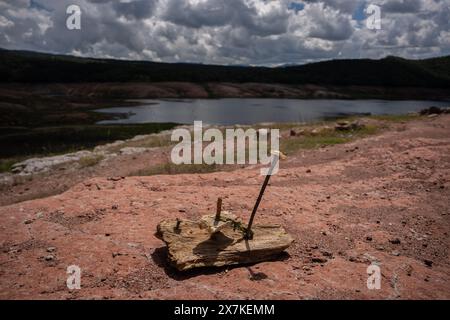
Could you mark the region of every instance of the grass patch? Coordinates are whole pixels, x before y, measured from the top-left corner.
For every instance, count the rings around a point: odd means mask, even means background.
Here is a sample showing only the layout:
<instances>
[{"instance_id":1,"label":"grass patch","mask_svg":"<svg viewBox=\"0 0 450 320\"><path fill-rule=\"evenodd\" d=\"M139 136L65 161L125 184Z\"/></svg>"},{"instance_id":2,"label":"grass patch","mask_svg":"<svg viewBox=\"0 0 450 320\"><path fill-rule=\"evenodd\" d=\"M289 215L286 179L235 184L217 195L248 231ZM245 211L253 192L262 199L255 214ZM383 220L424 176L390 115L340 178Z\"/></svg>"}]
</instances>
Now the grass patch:
<instances>
[{"instance_id":1,"label":"grass patch","mask_svg":"<svg viewBox=\"0 0 450 320\"><path fill-rule=\"evenodd\" d=\"M0 158L10 158L20 156L46 156L52 154L57 154L76 151L83 149L89 149L98 145L119 140L123 140L132 138L137 135L155 133L174 128L177 124L169 123L156 123L152 124L122 125L101 125L69 126L34 128L0 136Z\"/></svg>"},{"instance_id":2,"label":"grass patch","mask_svg":"<svg viewBox=\"0 0 450 320\"><path fill-rule=\"evenodd\" d=\"M0 173L7 172L9 172L11 169L13 164L17 163L18 161L15 159L0 159Z\"/></svg>"},{"instance_id":3,"label":"grass patch","mask_svg":"<svg viewBox=\"0 0 450 320\"><path fill-rule=\"evenodd\" d=\"M125 142L125 143L118 146L109 147L107 151L114 153L121 151L119 150L126 147L139 147L148 148L163 147L172 145L178 142L172 142L169 135L165 135L163 136L151 136L144 139L142 139L135 141L131 141Z\"/></svg>"},{"instance_id":4,"label":"grass patch","mask_svg":"<svg viewBox=\"0 0 450 320\"><path fill-rule=\"evenodd\" d=\"M378 127L373 125L367 125L360 129L343 132L336 131L334 128L325 128L315 133L308 131L303 135L299 137L292 137L280 140L280 150L288 155L303 149L312 149L346 143L355 140L355 139L365 137L374 134L378 132Z\"/></svg>"},{"instance_id":5,"label":"grass patch","mask_svg":"<svg viewBox=\"0 0 450 320\"><path fill-rule=\"evenodd\" d=\"M94 156L88 156L81 158L78 162L81 168L85 168L94 166L101 162L104 158L104 156L102 155L96 155Z\"/></svg>"},{"instance_id":6,"label":"grass patch","mask_svg":"<svg viewBox=\"0 0 450 320\"><path fill-rule=\"evenodd\" d=\"M314 133L310 131L305 131L304 135L297 137L284 138L280 139L280 150L286 154L291 155L302 149L313 149L321 147L346 143L356 139L374 134L378 131L378 127L371 125L367 125L361 129L344 132L340 132L333 129L335 128L324 128ZM136 176L167 175L183 174L206 173L229 170L233 166L225 165L218 165L196 164L188 165L184 164L180 165L176 165L170 162L157 165L132 173L131 175ZM246 155L248 160L248 149Z\"/></svg>"},{"instance_id":7,"label":"grass patch","mask_svg":"<svg viewBox=\"0 0 450 320\"><path fill-rule=\"evenodd\" d=\"M384 121L397 122L402 122L414 120L419 119L421 116L417 114L402 114L398 115L374 115L369 117L376 120Z\"/></svg>"}]
</instances>

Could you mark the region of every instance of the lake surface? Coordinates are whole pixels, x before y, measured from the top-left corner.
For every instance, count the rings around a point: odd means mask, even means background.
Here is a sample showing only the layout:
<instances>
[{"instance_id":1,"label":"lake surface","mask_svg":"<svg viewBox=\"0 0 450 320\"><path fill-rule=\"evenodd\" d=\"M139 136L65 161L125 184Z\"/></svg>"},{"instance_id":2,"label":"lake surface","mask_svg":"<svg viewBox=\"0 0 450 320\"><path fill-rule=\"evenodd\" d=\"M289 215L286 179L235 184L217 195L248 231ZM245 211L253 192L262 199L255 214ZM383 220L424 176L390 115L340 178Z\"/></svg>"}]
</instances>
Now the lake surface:
<instances>
[{"instance_id":1,"label":"lake surface","mask_svg":"<svg viewBox=\"0 0 450 320\"><path fill-rule=\"evenodd\" d=\"M126 124L149 123L160 123L171 122L183 124L191 124L195 121L203 120L204 124L223 125L229 125L240 124L245 125L266 122L309 122L361 114L383 115L394 114L405 114L423 109L432 106L449 106L450 102L426 101L397 101L375 100L309 100L287 99L192 99L187 100L138 100L143 105L130 107L118 107L96 110L99 112L127 114L127 118L116 119L98 122L102 124Z\"/></svg>"}]
</instances>

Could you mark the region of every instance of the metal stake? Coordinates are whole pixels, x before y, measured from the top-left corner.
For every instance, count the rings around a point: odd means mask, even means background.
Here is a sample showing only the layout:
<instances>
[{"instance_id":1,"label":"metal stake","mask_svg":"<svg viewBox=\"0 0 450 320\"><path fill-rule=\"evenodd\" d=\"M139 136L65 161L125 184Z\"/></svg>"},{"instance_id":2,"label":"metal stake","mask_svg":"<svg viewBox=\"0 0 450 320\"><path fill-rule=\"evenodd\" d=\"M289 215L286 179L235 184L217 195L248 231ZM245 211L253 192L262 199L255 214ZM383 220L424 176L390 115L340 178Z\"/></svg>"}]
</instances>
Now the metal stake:
<instances>
[{"instance_id":1,"label":"metal stake","mask_svg":"<svg viewBox=\"0 0 450 320\"><path fill-rule=\"evenodd\" d=\"M251 230L252 225L258 208L261 201L266 188L268 184L273 171L280 158L280 153L275 153L274 151L273 156L273 158L271 166L266 176L258 197L257 199L250 218L246 231L245 235L245 239L251 240L253 237L253 233Z\"/></svg>"},{"instance_id":2,"label":"metal stake","mask_svg":"<svg viewBox=\"0 0 450 320\"><path fill-rule=\"evenodd\" d=\"M222 198L219 197L217 201L217 207L216 212L215 221L219 221L220 220L222 205Z\"/></svg>"}]
</instances>

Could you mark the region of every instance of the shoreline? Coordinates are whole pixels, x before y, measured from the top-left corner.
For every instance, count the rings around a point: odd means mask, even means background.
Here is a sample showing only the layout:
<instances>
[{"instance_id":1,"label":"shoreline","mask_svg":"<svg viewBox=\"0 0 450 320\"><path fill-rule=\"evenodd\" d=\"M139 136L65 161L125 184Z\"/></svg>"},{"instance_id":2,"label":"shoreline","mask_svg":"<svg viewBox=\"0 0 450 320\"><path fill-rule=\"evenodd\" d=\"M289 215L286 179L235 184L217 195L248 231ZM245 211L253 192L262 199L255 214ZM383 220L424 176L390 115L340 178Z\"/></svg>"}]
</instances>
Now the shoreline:
<instances>
[{"instance_id":1,"label":"shoreline","mask_svg":"<svg viewBox=\"0 0 450 320\"><path fill-rule=\"evenodd\" d=\"M224 82L207 82L203 83L187 82L93 82L91 83L4 83L0 84L0 98L2 91L18 92L45 97L77 99L83 98L126 101L137 99L200 99L249 98L316 99L361 100L371 99L382 100L425 100L450 101L450 94L446 88L403 87L361 86L352 85L348 86L305 84L264 83L246 82L242 83Z\"/></svg>"},{"instance_id":2,"label":"shoreline","mask_svg":"<svg viewBox=\"0 0 450 320\"><path fill-rule=\"evenodd\" d=\"M85 178L105 175L122 176L195 173L204 173L239 169L241 165L185 165L177 166L170 163L171 147L178 143L170 141L171 128L157 132L134 135L126 139L111 141L107 143L97 144L91 148L81 148L57 154L43 155L30 155L17 159L12 157L7 170L0 174L0 188L4 194L0 199L0 205L37 198L46 195L59 193L65 191L69 187ZM336 124L334 120L322 121L307 124L294 122L288 123L262 123L258 126L237 126L245 129L251 127L257 129L261 127L280 129L280 150L288 155L296 153L300 150L309 150L339 144L343 144L369 136L391 129L400 123L414 121L422 121L427 118L416 114L412 115L356 117L347 118L347 122L363 122L362 130L343 132L333 129ZM174 127L181 128L193 129L192 125L174 125ZM40 180L39 188L30 187ZM230 128L234 126L217 126L221 129Z\"/></svg>"}]
</instances>

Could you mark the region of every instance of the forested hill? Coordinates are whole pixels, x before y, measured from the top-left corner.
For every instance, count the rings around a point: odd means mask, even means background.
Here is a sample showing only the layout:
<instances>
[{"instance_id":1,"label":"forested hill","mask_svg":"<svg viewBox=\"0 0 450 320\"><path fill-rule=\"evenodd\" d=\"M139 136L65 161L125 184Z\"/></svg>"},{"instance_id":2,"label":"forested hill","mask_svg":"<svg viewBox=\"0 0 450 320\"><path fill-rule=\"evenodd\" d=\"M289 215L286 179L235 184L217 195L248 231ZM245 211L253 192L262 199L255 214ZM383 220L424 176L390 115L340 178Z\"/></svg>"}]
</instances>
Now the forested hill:
<instances>
[{"instance_id":1,"label":"forested hill","mask_svg":"<svg viewBox=\"0 0 450 320\"><path fill-rule=\"evenodd\" d=\"M378 60L361 59L355 60L333 60L294 66L270 68L263 67L226 66L180 63L158 63L154 62L83 58L63 55L57 55L25 51L15 51L0 49L0 82L52 83L56 82L65 83L98 82L155 82L178 81L198 83L207 82L229 82L242 83L246 82L267 83L300 84L377 86L446 88L450 88L450 56L421 60L411 60L395 57L389 57Z\"/></svg>"}]
</instances>

